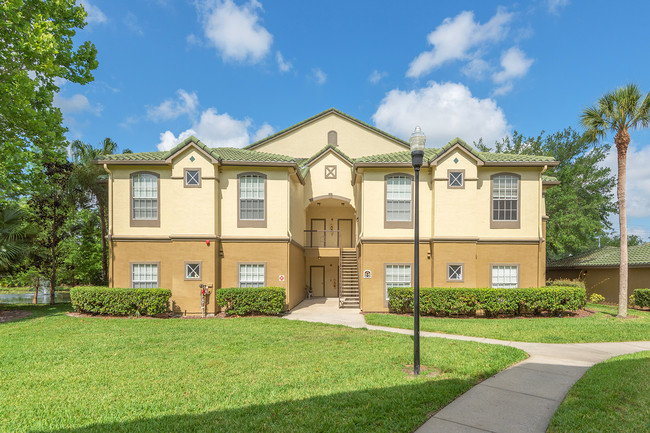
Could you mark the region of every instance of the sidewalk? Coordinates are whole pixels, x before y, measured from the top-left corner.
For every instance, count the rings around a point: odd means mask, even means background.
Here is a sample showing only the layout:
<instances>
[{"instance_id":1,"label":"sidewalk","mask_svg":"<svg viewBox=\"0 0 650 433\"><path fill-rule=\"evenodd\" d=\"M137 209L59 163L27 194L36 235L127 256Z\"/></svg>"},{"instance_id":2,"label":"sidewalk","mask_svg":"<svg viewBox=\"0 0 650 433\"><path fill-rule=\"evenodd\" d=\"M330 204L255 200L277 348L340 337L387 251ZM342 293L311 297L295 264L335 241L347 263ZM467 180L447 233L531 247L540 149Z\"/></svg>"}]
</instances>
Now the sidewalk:
<instances>
[{"instance_id":1,"label":"sidewalk","mask_svg":"<svg viewBox=\"0 0 650 433\"><path fill-rule=\"evenodd\" d=\"M650 350L650 341L635 342L555 344L518 342L427 332L421 332L421 337L443 338L509 346L523 350L529 354L529 358L478 384L438 412L418 429L416 433L495 432L533 432L544 433L553 415L571 387L592 366L615 356ZM285 317L291 320L301 320L365 328L374 330L412 335L414 331L408 330L368 325L358 310L338 309L338 303L331 303L323 297L301 303Z\"/></svg>"}]
</instances>

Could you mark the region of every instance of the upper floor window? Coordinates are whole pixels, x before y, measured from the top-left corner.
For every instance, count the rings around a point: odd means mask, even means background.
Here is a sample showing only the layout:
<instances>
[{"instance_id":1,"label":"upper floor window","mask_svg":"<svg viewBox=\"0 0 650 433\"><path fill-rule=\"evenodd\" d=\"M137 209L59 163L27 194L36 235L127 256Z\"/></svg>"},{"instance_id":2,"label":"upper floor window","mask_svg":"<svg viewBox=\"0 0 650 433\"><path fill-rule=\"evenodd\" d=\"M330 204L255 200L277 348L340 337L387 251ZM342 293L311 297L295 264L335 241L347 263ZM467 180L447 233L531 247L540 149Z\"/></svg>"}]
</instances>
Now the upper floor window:
<instances>
[{"instance_id":1,"label":"upper floor window","mask_svg":"<svg viewBox=\"0 0 650 433\"><path fill-rule=\"evenodd\" d=\"M184 187L201 187L201 169L193 169L186 168L184 171Z\"/></svg>"},{"instance_id":2,"label":"upper floor window","mask_svg":"<svg viewBox=\"0 0 650 433\"><path fill-rule=\"evenodd\" d=\"M449 188L463 188L464 186L464 171L459 170L455 171L448 171L448 184Z\"/></svg>"},{"instance_id":3,"label":"upper floor window","mask_svg":"<svg viewBox=\"0 0 650 433\"><path fill-rule=\"evenodd\" d=\"M238 176L238 192L239 198L238 227L266 227L266 176L258 173L243 173Z\"/></svg>"},{"instance_id":4,"label":"upper floor window","mask_svg":"<svg viewBox=\"0 0 650 433\"><path fill-rule=\"evenodd\" d=\"M491 228L520 228L519 210L520 206L520 176L513 174L500 174L492 176L492 199L491 222Z\"/></svg>"},{"instance_id":5,"label":"upper floor window","mask_svg":"<svg viewBox=\"0 0 650 433\"><path fill-rule=\"evenodd\" d=\"M386 211L385 220L385 228L410 228L412 225L412 177L405 174L399 174L397 175L390 175L385 178L386 197L385 204Z\"/></svg>"},{"instance_id":6,"label":"upper floor window","mask_svg":"<svg viewBox=\"0 0 650 433\"><path fill-rule=\"evenodd\" d=\"M159 215L159 175L151 173L134 173L131 177L132 188L131 193L132 198L131 207L131 226L159 226L160 222Z\"/></svg>"}]
</instances>

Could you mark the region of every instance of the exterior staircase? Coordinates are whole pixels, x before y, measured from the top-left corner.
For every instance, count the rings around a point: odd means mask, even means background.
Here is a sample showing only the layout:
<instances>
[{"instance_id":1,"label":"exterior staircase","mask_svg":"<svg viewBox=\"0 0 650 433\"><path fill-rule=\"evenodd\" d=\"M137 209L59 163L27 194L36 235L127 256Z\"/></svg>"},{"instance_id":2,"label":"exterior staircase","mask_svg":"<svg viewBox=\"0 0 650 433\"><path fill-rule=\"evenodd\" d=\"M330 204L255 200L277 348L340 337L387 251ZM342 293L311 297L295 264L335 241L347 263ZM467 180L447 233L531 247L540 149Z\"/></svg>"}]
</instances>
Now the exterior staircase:
<instances>
[{"instance_id":1,"label":"exterior staircase","mask_svg":"<svg viewBox=\"0 0 650 433\"><path fill-rule=\"evenodd\" d=\"M341 248L339 260L339 308L360 308L360 298L358 264L357 252L355 248Z\"/></svg>"}]
</instances>

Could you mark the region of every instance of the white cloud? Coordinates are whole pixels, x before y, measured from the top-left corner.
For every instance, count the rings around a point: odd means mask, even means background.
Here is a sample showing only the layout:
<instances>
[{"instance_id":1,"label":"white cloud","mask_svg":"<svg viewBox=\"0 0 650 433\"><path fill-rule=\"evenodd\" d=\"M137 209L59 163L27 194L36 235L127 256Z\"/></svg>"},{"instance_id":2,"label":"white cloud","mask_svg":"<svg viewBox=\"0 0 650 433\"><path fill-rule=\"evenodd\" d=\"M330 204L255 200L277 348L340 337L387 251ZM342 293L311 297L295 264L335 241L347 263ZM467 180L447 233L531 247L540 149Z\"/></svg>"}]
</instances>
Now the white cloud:
<instances>
[{"instance_id":1,"label":"white cloud","mask_svg":"<svg viewBox=\"0 0 650 433\"><path fill-rule=\"evenodd\" d=\"M241 120L234 118L227 113L219 114L215 108L210 108L202 112L199 120L193 123L192 127L182 132L177 136L172 132L168 130L160 134L160 142L157 146L159 150L169 150L178 144L178 143L191 135L194 135L207 145L211 147L242 147L251 143L251 134L249 131L252 125L252 121L248 118ZM265 123L253 134L253 141L266 136L273 132L273 128L269 125Z\"/></svg>"},{"instance_id":2,"label":"white cloud","mask_svg":"<svg viewBox=\"0 0 650 433\"><path fill-rule=\"evenodd\" d=\"M377 70L373 70L368 79L372 84L376 84L389 74L386 72L380 72Z\"/></svg>"},{"instance_id":3,"label":"white cloud","mask_svg":"<svg viewBox=\"0 0 650 433\"><path fill-rule=\"evenodd\" d=\"M279 71L282 72L287 72L292 69L293 66L291 62L285 60L283 56L280 51L276 51L276 60L278 64Z\"/></svg>"},{"instance_id":4,"label":"white cloud","mask_svg":"<svg viewBox=\"0 0 650 433\"><path fill-rule=\"evenodd\" d=\"M86 22L90 25L90 24L103 23L107 21L105 14L96 6L91 4L88 0L79 0L79 2L83 7L87 14L86 18Z\"/></svg>"},{"instance_id":5,"label":"white cloud","mask_svg":"<svg viewBox=\"0 0 650 433\"><path fill-rule=\"evenodd\" d=\"M650 188L650 159L650 144L644 147L638 146L633 143L629 146L626 162L626 208L628 217L637 218L643 218L650 217ZM618 170L617 150L613 145L603 164L610 168L615 176L617 176ZM618 216L615 217L617 223L613 226L618 227ZM616 188L614 188L614 194L616 198Z\"/></svg>"},{"instance_id":6,"label":"white cloud","mask_svg":"<svg viewBox=\"0 0 650 433\"><path fill-rule=\"evenodd\" d=\"M201 41L200 40L195 34L191 33L186 36L186 41L189 46L199 46L201 45Z\"/></svg>"},{"instance_id":7,"label":"white cloud","mask_svg":"<svg viewBox=\"0 0 650 433\"><path fill-rule=\"evenodd\" d=\"M155 122L166 120L175 119L183 115L187 115L191 117L195 116L199 104L198 97L195 92L189 93L183 89L179 89L177 92L177 99L167 99L157 106L147 108L147 118Z\"/></svg>"},{"instance_id":8,"label":"white cloud","mask_svg":"<svg viewBox=\"0 0 650 433\"><path fill-rule=\"evenodd\" d=\"M503 83L513 79L525 76L533 62L533 60L526 57L526 54L518 48L513 47L502 53L501 60L501 68L503 69L493 74L493 81L496 83Z\"/></svg>"},{"instance_id":9,"label":"white cloud","mask_svg":"<svg viewBox=\"0 0 650 433\"><path fill-rule=\"evenodd\" d=\"M439 83L431 81L426 87L411 91L391 90L386 95L372 118L376 126L404 139L408 139L416 125L420 125L428 138L428 147L440 147L457 136L470 143L482 137L487 144L500 139L509 133L510 128L503 112L492 99L480 99L473 96L468 88L459 83Z\"/></svg>"},{"instance_id":10,"label":"white cloud","mask_svg":"<svg viewBox=\"0 0 650 433\"><path fill-rule=\"evenodd\" d=\"M463 67L461 71L465 75L471 78L479 79L483 79L485 75L490 68L489 64L485 60L478 58L472 60Z\"/></svg>"},{"instance_id":11,"label":"white cloud","mask_svg":"<svg viewBox=\"0 0 650 433\"><path fill-rule=\"evenodd\" d=\"M569 4L569 0L547 0L547 5L549 12L553 13L554 14L559 14L560 9L564 8L565 7Z\"/></svg>"},{"instance_id":12,"label":"white cloud","mask_svg":"<svg viewBox=\"0 0 650 433\"><path fill-rule=\"evenodd\" d=\"M209 42L214 46L225 61L233 61L257 63L268 54L274 37L259 23L260 19L258 12L262 10L262 5L256 0L251 0L240 7L231 0L203 0L196 3L201 17L204 33Z\"/></svg>"},{"instance_id":13,"label":"white cloud","mask_svg":"<svg viewBox=\"0 0 650 433\"><path fill-rule=\"evenodd\" d=\"M104 107L100 104L91 104L87 97L81 94L75 94L68 98L64 97L57 93L53 96L53 104L60 109L63 115L68 118L70 114L89 112L99 116Z\"/></svg>"},{"instance_id":14,"label":"white cloud","mask_svg":"<svg viewBox=\"0 0 650 433\"><path fill-rule=\"evenodd\" d=\"M327 79L327 74L324 72L319 68L314 68L312 71L313 77L318 84L321 85L325 83Z\"/></svg>"},{"instance_id":15,"label":"white cloud","mask_svg":"<svg viewBox=\"0 0 650 433\"><path fill-rule=\"evenodd\" d=\"M464 11L453 18L447 18L432 32L427 37L428 42L433 45L433 49L419 54L411 63L406 76L417 78L427 73L449 61L461 59L466 60L475 56L477 52L473 51L485 43L501 40L507 34L513 14L505 11L503 8L499 8L496 13L487 23L483 24L476 22L472 11Z\"/></svg>"},{"instance_id":16,"label":"white cloud","mask_svg":"<svg viewBox=\"0 0 650 433\"><path fill-rule=\"evenodd\" d=\"M139 24L137 16L133 12L128 12L123 19L123 22L127 28L137 35L142 36L144 33L140 24Z\"/></svg>"}]
</instances>

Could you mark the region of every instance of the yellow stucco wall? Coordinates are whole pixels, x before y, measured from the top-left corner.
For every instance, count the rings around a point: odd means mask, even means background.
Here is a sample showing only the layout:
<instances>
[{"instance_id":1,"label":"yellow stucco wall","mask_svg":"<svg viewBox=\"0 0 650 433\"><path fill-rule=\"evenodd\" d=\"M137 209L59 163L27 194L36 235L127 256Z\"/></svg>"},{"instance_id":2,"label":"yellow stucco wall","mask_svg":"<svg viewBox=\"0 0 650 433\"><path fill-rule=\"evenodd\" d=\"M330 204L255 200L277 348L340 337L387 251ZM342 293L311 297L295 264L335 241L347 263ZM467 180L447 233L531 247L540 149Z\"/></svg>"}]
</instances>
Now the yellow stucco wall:
<instances>
[{"instance_id":1,"label":"yellow stucco wall","mask_svg":"<svg viewBox=\"0 0 650 433\"><path fill-rule=\"evenodd\" d=\"M111 243L111 259L112 287L131 287L131 263L155 262L159 264L158 270L161 288L168 288L172 290L171 307L175 307L177 313L197 314L201 312L200 305L200 293L199 284L212 284L213 288L208 307L208 312L214 313L216 308L214 301L214 293L218 264L215 259L215 255L219 248L217 242L211 242L209 246L204 242L181 241L177 242L166 241L162 242L138 241L126 242L120 241ZM201 262L202 276L200 280L185 281L185 261Z\"/></svg>"},{"instance_id":2,"label":"yellow stucco wall","mask_svg":"<svg viewBox=\"0 0 650 433\"><path fill-rule=\"evenodd\" d=\"M306 180L305 188L305 206L309 205L311 199L319 197L331 195L348 198L352 206L356 206L355 199L351 183L352 175L351 165L334 153L328 152L310 166L310 170ZM325 177L325 166L336 166L336 178L333 179Z\"/></svg>"},{"instance_id":3,"label":"yellow stucco wall","mask_svg":"<svg viewBox=\"0 0 650 433\"><path fill-rule=\"evenodd\" d=\"M288 308L290 309L296 306L304 299L306 294L305 265L305 257L303 249L294 244L290 244L289 249L290 252L288 278L289 276L289 289L287 292L287 300Z\"/></svg>"},{"instance_id":4,"label":"yellow stucco wall","mask_svg":"<svg viewBox=\"0 0 650 433\"><path fill-rule=\"evenodd\" d=\"M619 268L589 268L581 271L576 269L562 270L549 269L547 272L549 279L560 279L562 278L575 279L581 276L584 280L588 297L594 293L604 296L607 302L618 303L619 289ZM650 288L650 267L640 268L630 267L628 270L628 293L632 294L634 289L643 288Z\"/></svg>"},{"instance_id":5,"label":"yellow stucco wall","mask_svg":"<svg viewBox=\"0 0 650 433\"><path fill-rule=\"evenodd\" d=\"M337 114L333 113L294 130L259 146L253 150L307 158L312 156L328 144L328 132L333 130L337 132L339 148L346 154L353 158L374 154L389 153L407 150L409 149L367 128L361 126Z\"/></svg>"}]
</instances>

